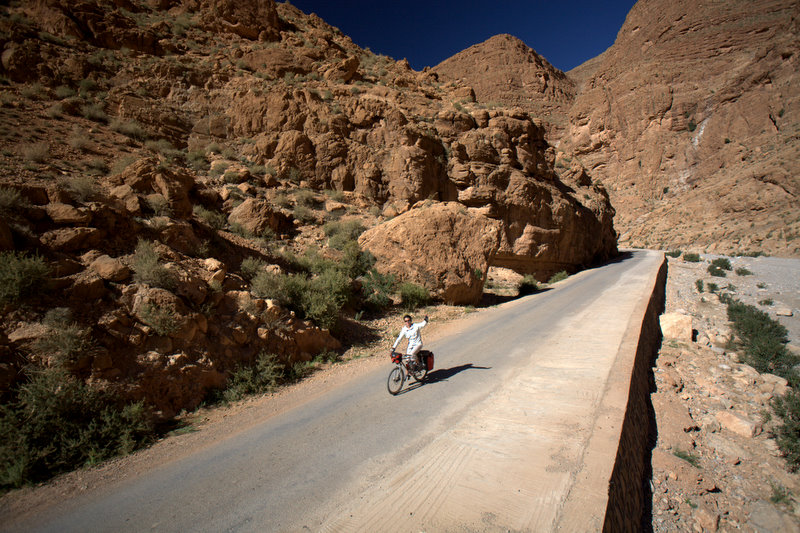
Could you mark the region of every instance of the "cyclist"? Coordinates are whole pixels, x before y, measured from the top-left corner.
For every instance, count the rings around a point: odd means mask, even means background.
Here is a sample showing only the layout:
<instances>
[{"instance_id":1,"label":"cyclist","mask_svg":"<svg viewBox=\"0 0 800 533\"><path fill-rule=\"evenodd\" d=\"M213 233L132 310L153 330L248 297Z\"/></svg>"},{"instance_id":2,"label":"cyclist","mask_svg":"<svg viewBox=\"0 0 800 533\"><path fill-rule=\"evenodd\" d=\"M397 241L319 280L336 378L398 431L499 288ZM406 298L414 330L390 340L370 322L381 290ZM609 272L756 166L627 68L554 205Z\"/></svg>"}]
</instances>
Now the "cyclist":
<instances>
[{"instance_id":1,"label":"cyclist","mask_svg":"<svg viewBox=\"0 0 800 533\"><path fill-rule=\"evenodd\" d=\"M404 336L408 341L406 356L408 358L413 358L413 366L418 366L419 361L418 354L423 345L420 330L428 324L428 316L426 315L422 322L413 323L412 316L407 314L403 317L404 325L400 333L392 347L392 353L396 349Z\"/></svg>"}]
</instances>

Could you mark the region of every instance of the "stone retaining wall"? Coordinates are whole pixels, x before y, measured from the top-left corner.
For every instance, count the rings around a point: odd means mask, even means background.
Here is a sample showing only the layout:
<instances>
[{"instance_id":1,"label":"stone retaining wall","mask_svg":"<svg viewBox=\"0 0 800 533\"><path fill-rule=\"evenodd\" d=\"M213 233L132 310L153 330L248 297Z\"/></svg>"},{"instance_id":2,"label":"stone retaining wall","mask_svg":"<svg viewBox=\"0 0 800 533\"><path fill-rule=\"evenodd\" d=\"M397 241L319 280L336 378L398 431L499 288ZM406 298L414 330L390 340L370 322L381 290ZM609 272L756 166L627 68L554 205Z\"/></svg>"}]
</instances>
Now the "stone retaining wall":
<instances>
[{"instance_id":1,"label":"stone retaining wall","mask_svg":"<svg viewBox=\"0 0 800 533\"><path fill-rule=\"evenodd\" d=\"M651 451L656 438L655 417L650 399L653 381L651 369L661 342L659 315L664 311L667 264L666 259L659 269L650 299L644 312L631 375L627 406L617 454L608 489L608 501L603 528L603 532L614 532L629 531L634 532L650 530L652 496L650 487L651 469Z\"/></svg>"}]
</instances>

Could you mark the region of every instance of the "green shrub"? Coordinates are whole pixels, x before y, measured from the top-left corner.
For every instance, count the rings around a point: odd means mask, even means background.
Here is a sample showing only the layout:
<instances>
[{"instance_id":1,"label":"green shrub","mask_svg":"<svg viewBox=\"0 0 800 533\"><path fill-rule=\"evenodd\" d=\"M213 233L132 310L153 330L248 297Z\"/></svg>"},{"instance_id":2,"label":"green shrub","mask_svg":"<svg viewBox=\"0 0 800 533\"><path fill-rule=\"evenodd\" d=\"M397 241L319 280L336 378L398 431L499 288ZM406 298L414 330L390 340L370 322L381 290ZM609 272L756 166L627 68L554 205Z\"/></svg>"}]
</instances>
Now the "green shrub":
<instances>
[{"instance_id":1,"label":"green shrub","mask_svg":"<svg viewBox=\"0 0 800 533\"><path fill-rule=\"evenodd\" d=\"M82 106L82 114L86 119L94 121L103 123L107 122L109 117L105 112L103 106L100 104L93 104L89 105Z\"/></svg>"},{"instance_id":2,"label":"green shrub","mask_svg":"<svg viewBox=\"0 0 800 533\"><path fill-rule=\"evenodd\" d=\"M209 169L210 165L206 157L205 152L200 150L196 151L189 151L186 157L188 163L194 170L199 171L205 171Z\"/></svg>"},{"instance_id":3,"label":"green shrub","mask_svg":"<svg viewBox=\"0 0 800 533\"><path fill-rule=\"evenodd\" d=\"M537 281L535 277L530 274L525 274L519 284L518 289L518 295L523 296L535 293L539 290L539 286Z\"/></svg>"},{"instance_id":4,"label":"green shrub","mask_svg":"<svg viewBox=\"0 0 800 533\"><path fill-rule=\"evenodd\" d=\"M731 299L728 303L727 312L728 318L732 323L734 331L744 352L743 359L761 373L769 372L785 378L794 386L798 379L793 367L800 362L800 358L792 354L785 346L788 341L786 328L756 307Z\"/></svg>"},{"instance_id":5,"label":"green shrub","mask_svg":"<svg viewBox=\"0 0 800 533\"><path fill-rule=\"evenodd\" d=\"M0 304L16 303L33 296L39 292L44 290L49 272L49 268L40 256L28 256L25 252L7 251L0 253Z\"/></svg>"},{"instance_id":6,"label":"green shrub","mask_svg":"<svg viewBox=\"0 0 800 533\"><path fill-rule=\"evenodd\" d=\"M704 291L704 281L701 279L697 279L695 283L697 289L699 293L703 293Z\"/></svg>"},{"instance_id":7,"label":"green shrub","mask_svg":"<svg viewBox=\"0 0 800 533\"><path fill-rule=\"evenodd\" d=\"M49 159L50 153L50 147L48 143L43 142L39 142L26 145L21 148L21 155L26 160L39 163L44 163Z\"/></svg>"},{"instance_id":8,"label":"green shrub","mask_svg":"<svg viewBox=\"0 0 800 533\"><path fill-rule=\"evenodd\" d=\"M242 261L241 266L241 270L243 275L246 279L251 280L263 270L266 264L263 260L257 258L251 257L247 257Z\"/></svg>"},{"instance_id":9,"label":"green shrub","mask_svg":"<svg viewBox=\"0 0 800 533\"><path fill-rule=\"evenodd\" d=\"M264 271L258 273L251 282L251 290L257 297L272 299L294 311L302 318L307 318L312 320L321 327L330 329L335 326L341 309L351 296L351 280L346 274L337 268L329 268L318 274L311 277L304 274L276 274Z\"/></svg>"},{"instance_id":10,"label":"green shrub","mask_svg":"<svg viewBox=\"0 0 800 533\"><path fill-rule=\"evenodd\" d=\"M754 274L748 269L744 267L740 267L735 270L735 273L739 276L746 276Z\"/></svg>"},{"instance_id":11,"label":"green shrub","mask_svg":"<svg viewBox=\"0 0 800 533\"><path fill-rule=\"evenodd\" d=\"M201 205L195 205L193 208L193 212L196 217L214 229L223 229L227 223L227 219L225 215L217 211L207 209Z\"/></svg>"},{"instance_id":12,"label":"green shrub","mask_svg":"<svg viewBox=\"0 0 800 533\"><path fill-rule=\"evenodd\" d=\"M560 271L552 276L548 281L548 284L553 284L566 279L570 276L569 275L566 271Z\"/></svg>"},{"instance_id":13,"label":"green shrub","mask_svg":"<svg viewBox=\"0 0 800 533\"><path fill-rule=\"evenodd\" d=\"M59 99L64 99L72 97L76 95L75 90L69 87L65 86L59 86L54 89L55 96Z\"/></svg>"},{"instance_id":14,"label":"green shrub","mask_svg":"<svg viewBox=\"0 0 800 533\"><path fill-rule=\"evenodd\" d=\"M372 253L368 251L362 251L357 241L351 240L344 245L342 250L343 256L338 266L346 274L351 278L356 278L365 274L370 271L376 262L376 259Z\"/></svg>"},{"instance_id":15,"label":"green shrub","mask_svg":"<svg viewBox=\"0 0 800 533\"><path fill-rule=\"evenodd\" d=\"M257 358L255 365L251 366L241 366L230 375L226 387L222 393L222 398L226 401L237 401L248 395L272 392L277 387L284 375L284 366L279 360L277 355L261 352Z\"/></svg>"},{"instance_id":16,"label":"green shrub","mask_svg":"<svg viewBox=\"0 0 800 533\"><path fill-rule=\"evenodd\" d=\"M675 250L671 251L665 253L666 256L674 258L677 258L681 256L682 252L681 250Z\"/></svg>"},{"instance_id":17,"label":"green shrub","mask_svg":"<svg viewBox=\"0 0 800 533\"><path fill-rule=\"evenodd\" d=\"M51 368L34 372L27 383L18 388L15 399L11 402L0 406L0 485L5 489L19 487L27 483L43 481L59 473L94 464L117 455L126 454L147 444L153 439L154 431L149 415L141 403L127 405L110 392L97 390L85 385L62 369Z\"/></svg>"},{"instance_id":18,"label":"green shrub","mask_svg":"<svg viewBox=\"0 0 800 533\"><path fill-rule=\"evenodd\" d=\"M759 305L768 306L772 306L774 303L775 302L771 299L769 298L758 301Z\"/></svg>"},{"instance_id":19,"label":"green shrub","mask_svg":"<svg viewBox=\"0 0 800 533\"><path fill-rule=\"evenodd\" d=\"M251 291L256 297L275 300L279 304L283 306L288 306L292 300L292 295L289 288L291 276L284 274L279 274L262 270L255 275L251 281Z\"/></svg>"},{"instance_id":20,"label":"green shrub","mask_svg":"<svg viewBox=\"0 0 800 533\"><path fill-rule=\"evenodd\" d=\"M790 389L784 396L777 396L772 399L772 407L777 417L781 419L782 424L776 428L777 438L777 443L787 461L789 469L793 472L797 471L800 466L800 392L794 389Z\"/></svg>"},{"instance_id":21,"label":"green shrub","mask_svg":"<svg viewBox=\"0 0 800 533\"><path fill-rule=\"evenodd\" d=\"M293 217L298 220L306 224L310 224L316 222L316 215L312 210L305 206L301 205L296 205L293 210Z\"/></svg>"},{"instance_id":22,"label":"green shrub","mask_svg":"<svg viewBox=\"0 0 800 533\"><path fill-rule=\"evenodd\" d=\"M707 270L712 276L719 277L726 277L726 272L718 266L714 264L710 264L707 269Z\"/></svg>"},{"instance_id":23,"label":"green shrub","mask_svg":"<svg viewBox=\"0 0 800 533\"><path fill-rule=\"evenodd\" d=\"M86 176L77 176L61 183L73 199L79 202L86 202L94 198L97 193L97 187L93 178Z\"/></svg>"},{"instance_id":24,"label":"green shrub","mask_svg":"<svg viewBox=\"0 0 800 533\"><path fill-rule=\"evenodd\" d=\"M715 258L711 264L723 270L730 271L732 267L729 259L725 258Z\"/></svg>"},{"instance_id":25,"label":"green shrub","mask_svg":"<svg viewBox=\"0 0 800 533\"><path fill-rule=\"evenodd\" d=\"M7 216L9 216L22 209L28 207L28 203L22 196L18 190L12 188L0 187L0 214Z\"/></svg>"},{"instance_id":26,"label":"green shrub","mask_svg":"<svg viewBox=\"0 0 800 533\"><path fill-rule=\"evenodd\" d=\"M82 328L72 321L71 312L66 308L55 308L48 311L43 319L43 323L48 329L47 334L37 339L35 349L41 353L53 356L57 364L73 363L79 355L91 349L92 344L88 329Z\"/></svg>"},{"instance_id":27,"label":"green shrub","mask_svg":"<svg viewBox=\"0 0 800 533\"><path fill-rule=\"evenodd\" d=\"M347 242L357 239L366 230L360 220L356 219L350 219L343 221L338 221L326 223L323 227L323 231L329 240L329 245L333 248L341 250Z\"/></svg>"},{"instance_id":28,"label":"green shrub","mask_svg":"<svg viewBox=\"0 0 800 533\"><path fill-rule=\"evenodd\" d=\"M390 296L394 289L396 281L395 277L391 274L382 274L374 269L372 269L361 278L362 286L362 297L365 305L370 311L379 312L391 306L393 302Z\"/></svg>"},{"instance_id":29,"label":"green shrub","mask_svg":"<svg viewBox=\"0 0 800 533\"><path fill-rule=\"evenodd\" d=\"M333 330L337 322L341 309L351 296L351 280L345 273L337 269L330 269L307 280L298 298L301 312L321 327Z\"/></svg>"},{"instance_id":30,"label":"green shrub","mask_svg":"<svg viewBox=\"0 0 800 533\"><path fill-rule=\"evenodd\" d=\"M695 253L684 252L683 256L683 260L687 262L699 262L701 258L699 254Z\"/></svg>"},{"instance_id":31,"label":"green shrub","mask_svg":"<svg viewBox=\"0 0 800 533\"><path fill-rule=\"evenodd\" d=\"M119 119L115 119L110 123L110 128L115 131L142 143L147 140L149 136L148 132L136 121L130 121L126 122Z\"/></svg>"},{"instance_id":32,"label":"green shrub","mask_svg":"<svg viewBox=\"0 0 800 533\"><path fill-rule=\"evenodd\" d=\"M140 239L135 250L132 262L132 267L134 271L134 281L169 290L175 287L176 282L172 274L164 266L160 264L160 257L152 242Z\"/></svg>"},{"instance_id":33,"label":"green shrub","mask_svg":"<svg viewBox=\"0 0 800 533\"><path fill-rule=\"evenodd\" d=\"M144 323L152 328L159 336L167 336L175 332L180 326L177 315L174 309L170 307L162 307L152 303L147 302L141 305L140 314L141 318Z\"/></svg>"},{"instance_id":34,"label":"green shrub","mask_svg":"<svg viewBox=\"0 0 800 533\"><path fill-rule=\"evenodd\" d=\"M296 205L300 206L304 206L310 208L315 208L319 206L319 201L316 195L312 191L305 189L301 189L296 192L295 197Z\"/></svg>"},{"instance_id":35,"label":"green shrub","mask_svg":"<svg viewBox=\"0 0 800 533\"><path fill-rule=\"evenodd\" d=\"M719 288L719 286L715 283L709 282L707 285L708 291L713 294L717 292Z\"/></svg>"},{"instance_id":36,"label":"green shrub","mask_svg":"<svg viewBox=\"0 0 800 533\"><path fill-rule=\"evenodd\" d=\"M407 310L413 310L426 305L431 301L431 298L428 289L422 286L409 282L405 282L400 284L398 289L401 297L401 305Z\"/></svg>"}]
</instances>

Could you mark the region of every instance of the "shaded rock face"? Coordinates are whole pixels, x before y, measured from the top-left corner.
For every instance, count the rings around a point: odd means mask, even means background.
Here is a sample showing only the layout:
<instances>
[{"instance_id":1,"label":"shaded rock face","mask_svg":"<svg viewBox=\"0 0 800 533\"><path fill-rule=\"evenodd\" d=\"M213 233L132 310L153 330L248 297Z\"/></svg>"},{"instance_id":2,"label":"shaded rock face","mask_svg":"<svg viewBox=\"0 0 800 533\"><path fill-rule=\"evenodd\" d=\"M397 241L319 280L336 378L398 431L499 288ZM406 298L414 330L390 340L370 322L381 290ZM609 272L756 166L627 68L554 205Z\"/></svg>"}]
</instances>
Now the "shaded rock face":
<instances>
[{"instance_id":1,"label":"shaded rock face","mask_svg":"<svg viewBox=\"0 0 800 533\"><path fill-rule=\"evenodd\" d=\"M585 81L570 112L570 126L559 147L578 156L594 178L604 181L618 214L616 221L622 244L726 253L758 251L781 255L800 255L800 245L793 237L800 228L797 217L800 188L797 178L800 147L796 132L800 121L800 46L797 39L800 4L790 0L742 1L703 3L684 1L651 0L638 2L630 12L612 47L590 65L575 70Z\"/></svg>"},{"instance_id":2,"label":"shaded rock face","mask_svg":"<svg viewBox=\"0 0 800 533\"><path fill-rule=\"evenodd\" d=\"M473 88L476 98L482 102L501 102L507 105L521 107L552 127L558 127L575 95L575 84L565 73L557 69L518 38L502 33L446 59L431 70L445 80L459 80Z\"/></svg>"},{"instance_id":3,"label":"shaded rock face","mask_svg":"<svg viewBox=\"0 0 800 533\"><path fill-rule=\"evenodd\" d=\"M376 266L380 271L393 274L400 280L412 282L426 287L433 296L451 304L475 304L480 301L487 272L500 243L500 223L469 210L457 202L432 203L418 205L402 215L370 229L359 238L360 245L375 255L378 260Z\"/></svg>"}]
</instances>

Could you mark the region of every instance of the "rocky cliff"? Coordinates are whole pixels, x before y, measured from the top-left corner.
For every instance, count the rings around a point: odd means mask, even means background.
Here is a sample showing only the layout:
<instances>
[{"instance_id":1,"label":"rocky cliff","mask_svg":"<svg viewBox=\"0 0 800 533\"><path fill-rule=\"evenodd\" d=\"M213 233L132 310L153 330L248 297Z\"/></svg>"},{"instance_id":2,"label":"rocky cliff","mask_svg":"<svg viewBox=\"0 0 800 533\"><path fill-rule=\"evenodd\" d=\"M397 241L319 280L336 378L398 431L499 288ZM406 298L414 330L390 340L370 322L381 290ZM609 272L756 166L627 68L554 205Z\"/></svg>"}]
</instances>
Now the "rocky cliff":
<instances>
[{"instance_id":1,"label":"rocky cliff","mask_svg":"<svg viewBox=\"0 0 800 533\"><path fill-rule=\"evenodd\" d=\"M800 254L798 208L798 133L800 129L798 67L798 3L788 0L705 2L640 0L631 10L614 43L606 52L567 73L566 82L543 61L529 60L535 52L506 36L498 36L464 51L435 67L442 75L475 86L479 101L523 106L547 123L547 137L568 160L576 160L606 186L616 211L622 245L736 253ZM522 81L532 76L543 81L537 84Z\"/></svg>"},{"instance_id":2,"label":"rocky cliff","mask_svg":"<svg viewBox=\"0 0 800 533\"><path fill-rule=\"evenodd\" d=\"M573 154L605 184L618 211L617 222L625 245L738 253L761 251L779 255L800 255L798 208L800 189L797 164L800 147L800 44L797 27L800 7L793 1L671 2L659 0L641 0L631 10L613 46L605 54L578 95L570 113L570 127L559 147Z\"/></svg>"},{"instance_id":3,"label":"rocky cliff","mask_svg":"<svg viewBox=\"0 0 800 533\"><path fill-rule=\"evenodd\" d=\"M41 282L53 290L46 296L0 295L0 393L9 390L25 365L64 365L90 383L150 402L166 417L198 403L209 388L220 385L237 366L251 364L261 352L276 353L287 367L341 344L325 327L336 325L325 308L307 300L300 312L291 300L310 296L281 292L269 283L282 278L322 293L329 282L343 290L343 267L326 277L316 267L354 260L353 249L332 242L334 229L382 226L421 203L456 202L455 220L483 220L493 250L449 255L446 250L425 251L431 290L445 300L471 303L480 297L481 283L472 278L495 263L545 278L557 270L575 270L616 254L613 210L605 190L577 162L557 158L540 124L524 111L478 105L471 88L438 80L435 72L414 72L407 64L357 48L348 37L315 16L269 0L121 0L113 2L38 0L4 8L0 17L1 74L0 119L5 126L0 141L0 248L4 267L25 257L41 259L49 275ZM461 224L441 224L429 216L415 220L423 232L449 227L441 246L451 246L464 238ZM44 345L42 339L68 329L86 350ZM344 315L354 316L358 304L336 294ZM385 232L405 247L402 233Z\"/></svg>"}]
</instances>

